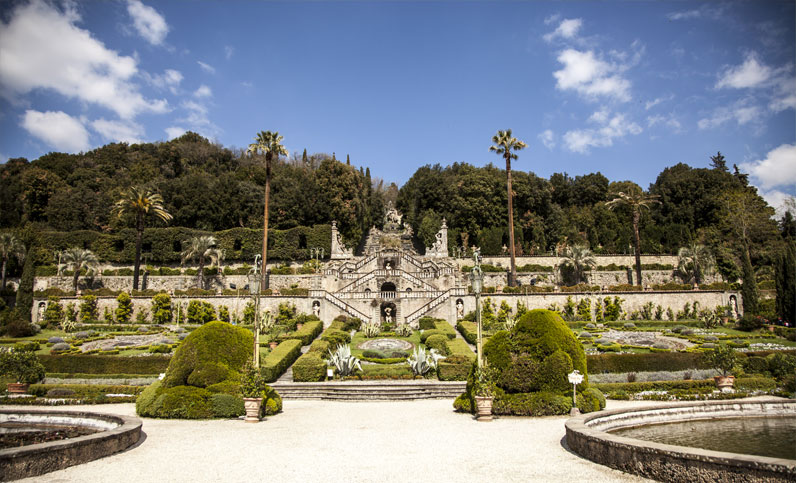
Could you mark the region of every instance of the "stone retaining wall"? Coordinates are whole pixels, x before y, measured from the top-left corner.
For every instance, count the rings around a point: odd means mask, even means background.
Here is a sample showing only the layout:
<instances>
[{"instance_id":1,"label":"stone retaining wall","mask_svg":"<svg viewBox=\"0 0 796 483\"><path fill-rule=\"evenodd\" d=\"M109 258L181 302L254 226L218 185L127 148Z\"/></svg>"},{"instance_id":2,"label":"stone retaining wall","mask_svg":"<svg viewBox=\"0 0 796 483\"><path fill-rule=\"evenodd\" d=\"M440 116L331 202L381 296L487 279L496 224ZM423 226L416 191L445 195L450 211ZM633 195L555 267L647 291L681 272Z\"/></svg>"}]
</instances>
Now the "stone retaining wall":
<instances>
[{"instance_id":1,"label":"stone retaining wall","mask_svg":"<svg viewBox=\"0 0 796 483\"><path fill-rule=\"evenodd\" d=\"M636 409L629 409L592 413L570 419L566 423L566 442L570 449L589 460L624 471L660 481L685 482L709 482L762 481L775 482L796 481L796 461L758 456L729 453L655 443L614 435L605 431L622 427L682 420L735 417L796 415L796 400L746 401L735 400L682 403Z\"/></svg>"}]
</instances>

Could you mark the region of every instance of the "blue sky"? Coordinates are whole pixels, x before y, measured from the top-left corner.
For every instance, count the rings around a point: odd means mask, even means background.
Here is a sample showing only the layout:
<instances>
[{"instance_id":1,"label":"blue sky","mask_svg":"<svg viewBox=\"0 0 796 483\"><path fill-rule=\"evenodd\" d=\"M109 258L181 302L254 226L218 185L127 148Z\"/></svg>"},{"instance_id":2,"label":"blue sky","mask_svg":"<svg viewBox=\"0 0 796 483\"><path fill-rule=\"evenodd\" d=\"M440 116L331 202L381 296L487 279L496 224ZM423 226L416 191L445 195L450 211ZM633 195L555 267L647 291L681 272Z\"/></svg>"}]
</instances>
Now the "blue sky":
<instances>
[{"instance_id":1,"label":"blue sky","mask_svg":"<svg viewBox=\"0 0 796 483\"><path fill-rule=\"evenodd\" d=\"M351 2L159 1L49 2L5 1L0 9L0 156L36 158L50 151L80 152L114 141L164 141L192 129L228 147L246 147L260 130L279 130L289 151L327 152L371 168L373 175L402 185L420 165L439 163L503 164L488 148L497 130L509 128L529 145L512 167L548 177L556 171L576 175L599 171L612 180L632 180L647 188L663 168L681 162L702 168L718 150L747 173L774 206L796 193L796 40L794 1L718 2Z\"/></svg>"}]
</instances>

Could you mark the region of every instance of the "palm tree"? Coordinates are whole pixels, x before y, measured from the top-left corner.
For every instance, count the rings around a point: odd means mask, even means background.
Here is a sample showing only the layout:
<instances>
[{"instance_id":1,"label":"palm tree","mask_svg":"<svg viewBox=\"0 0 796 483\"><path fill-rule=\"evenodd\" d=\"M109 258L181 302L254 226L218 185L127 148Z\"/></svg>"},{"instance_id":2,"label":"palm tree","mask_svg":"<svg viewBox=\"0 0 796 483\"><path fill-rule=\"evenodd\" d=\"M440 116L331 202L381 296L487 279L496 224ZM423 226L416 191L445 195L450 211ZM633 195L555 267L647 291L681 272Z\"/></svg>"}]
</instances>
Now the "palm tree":
<instances>
[{"instance_id":1,"label":"palm tree","mask_svg":"<svg viewBox=\"0 0 796 483\"><path fill-rule=\"evenodd\" d=\"M570 247L566 247L561 266L572 270L573 277L576 284L587 281L585 276L585 272L596 266L596 261L590 249L585 245L578 244Z\"/></svg>"},{"instance_id":2,"label":"palm tree","mask_svg":"<svg viewBox=\"0 0 796 483\"><path fill-rule=\"evenodd\" d=\"M113 212L119 219L126 215L131 215L135 217L136 237L136 242L134 268L133 289L137 290L139 286L139 273L141 253L142 237L144 230L145 222L145 218L150 215L165 222L169 222L173 216L167 212L163 205L163 197L159 194L155 193L151 190L140 187L131 187L113 207Z\"/></svg>"},{"instance_id":3,"label":"palm tree","mask_svg":"<svg viewBox=\"0 0 796 483\"><path fill-rule=\"evenodd\" d=\"M680 248L678 252L678 271L687 283L692 280L698 285L701 284L704 276L712 270L715 262L710 250L706 246L692 242L690 246Z\"/></svg>"},{"instance_id":4,"label":"palm tree","mask_svg":"<svg viewBox=\"0 0 796 483\"><path fill-rule=\"evenodd\" d=\"M208 257L211 261L211 265L220 263L224 257L224 251L216 247L216 238L212 236L196 236L182 242L187 246L181 253L183 263L189 259L192 261L197 257L199 261L199 267L197 275L197 284L200 289L203 288L203 269Z\"/></svg>"},{"instance_id":5,"label":"palm tree","mask_svg":"<svg viewBox=\"0 0 796 483\"><path fill-rule=\"evenodd\" d=\"M511 160L519 157L511 151L518 151L528 146L524 142L512 137L512 131L509 129L505 131L500 131L491 139L494 144L488 149L504 157L506 162L508 202L509 236L511 264L511 268L509 284L511 286L515 285L516 279L515 250L514 235L513 205L512 177L511 176Z\"/></svg>"},{"instance_id":6,"label":"palm tree","mask_svg":"<svg viewBox=\"0 0 796 483\"><path fill-rule=\"evenodd\" d=\"M266 163L266 175L264 199L264 223L262 257L261 286L263 289L267 288L266 266L267 256L268 228L270 187L271 169L271 162L274 156L287 155L287 151L281 143L284 138L275 131L262 131L256 135L256 142L249 145L247 152L251 154L264 154Z\"/></svg>"},{"instance_id":7,"label":"palm tree","mask_svg":"<svg viewBox=\"0 0 796 483\"><path fill-rule=\"evenodd\" d=\"M67 249L62 252L62 260L63 266L74 271L73 276L73 289L77 294L78 280L81 270L85 269L87 275L96 272L99 266L99 262L95 254L90 250L77 247L73 247Z\"/></svg>"},{"instance_id":8,"label":"palm tree","mask_svg":"<svg viewBox=\"0 0 796 483\"><path fill-rule=\"evenodd\" d=\"M636 285L642 286L642 280L640 250L640 243L639 226L641 210L646 209L650 209L653 204L659 203L657 195L645 194L640 188L629 193L619 192L614 199L605 204L611 211L620 206L628 206L631 210L634 235L634 244L636 275Z\"/></svg>"},{"instance_id":9,"label":"palm tree","mask_svg":"<svg viewBox=\"0 0 796 483\"><path fill-rule=\"evenodd\" d=\"M21 260L25 254L25 248L20 239L13 234L8 232L0 233L0 255L2 258L2 277L0 283L0 290L4 289L6 284L6 271L7 263L12 257Z\"/></svg>"}]
</instances>

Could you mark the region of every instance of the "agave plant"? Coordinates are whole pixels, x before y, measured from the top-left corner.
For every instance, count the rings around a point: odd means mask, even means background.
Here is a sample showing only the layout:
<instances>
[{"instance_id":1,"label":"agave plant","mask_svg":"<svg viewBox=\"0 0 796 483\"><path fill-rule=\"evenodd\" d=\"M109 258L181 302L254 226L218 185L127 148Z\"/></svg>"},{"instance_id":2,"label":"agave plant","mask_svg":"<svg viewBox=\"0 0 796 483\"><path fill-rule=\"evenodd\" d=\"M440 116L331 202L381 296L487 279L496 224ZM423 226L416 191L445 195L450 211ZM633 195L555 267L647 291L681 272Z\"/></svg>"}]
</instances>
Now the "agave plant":
<instances>
[{"instance_id":1,"label":"agave plant","mask_svg":"<svg viewBox=\"0 0 796 483\"><path fill-rule=\"evenodd\" d=\"M351 351L348 345L343 344L336 347L335 351L329 350L329 359L325 360L326 365L333 365L339 375L344 377L352 374L357 370L362 370L361 364L359 359L351 355Z\"/></svg>"},{"instance_id":2,"label":"agave plant","mask_svg":"<svg viewBox=\"0 0 796 483\"><path fill-rule=\"evenodd\" d=\"M403 324L399 324L395 329L395 333L397 336L404 337L409 337L412 335L413 331L411 327L408 324L404 323Z\"/></svg>"},{"instance_id":3,"label":"agave plant","mask_svg":"<svg viewBox=\"0 0 796 483\"><path fill-rule=\"evenodd\" d=\"M417 347L407 359L407 362L415 375L423 375L432 370L432 369L436 370L439 361L446 358L433 349L432 348L428 354L423 347Z\"/></svg>"},{"instance_id":4,"label":"agave plant","mask_svg":"<svg viewBox=\"0 0 796 483\"><path fill-rule=\"evenodd\" d=\"M380 325L374 322L368 322L363 328L364 333L366 337L371 338L377 337L381 333L381 329Z\"/></svg>"}]
</instances>

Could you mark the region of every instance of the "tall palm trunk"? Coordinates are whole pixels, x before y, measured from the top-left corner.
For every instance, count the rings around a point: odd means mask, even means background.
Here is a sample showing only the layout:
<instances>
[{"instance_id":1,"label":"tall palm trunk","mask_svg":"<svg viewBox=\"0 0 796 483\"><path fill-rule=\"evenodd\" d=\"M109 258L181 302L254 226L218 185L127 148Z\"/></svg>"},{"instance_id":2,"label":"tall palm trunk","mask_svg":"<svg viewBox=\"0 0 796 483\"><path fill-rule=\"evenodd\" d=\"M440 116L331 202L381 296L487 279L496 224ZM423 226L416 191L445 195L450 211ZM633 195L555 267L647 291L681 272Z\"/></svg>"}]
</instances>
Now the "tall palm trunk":
<instances>
[{"instance_id":1,"label":"tall palm trunk","mask_svg":"<svg viewBox=\"0 0 796 483\"><path fill-rule=\"evenodd\" d=\"M203 284L203 277L204 277L203 273L205 261L203 254L199 258L199 269L197 275L197 285L199 289L204 289Z\"/></svg>"},{"instance_id":2,"label":"tall palm trunk","mask_svg":"<svg viewBox=\"0 0 796 483\"><path fill-rule=\"evenodd\" d=\"M640 253L640 240L639 229L640 213L637 209L633 213L633 225L634 233L635 257L636 279L636 285L641 286L642 284L642 273Z\"/></svg>"},{"instance_id":3,"label":"tall palm trunk","mask_svg":"<svg viewBox=\"0 0 796 483\"><path fill-rule=\"evenodd\" d=\"M262 258L261 281L260 290L267 289L267 276L266 272L267 262L268 226L269 208L270 186L271 170L271 152L266 153L266 176L264 202L264 228L263 239Z\"/></svg>"},{"instance_id":4,"label":"tall palm trunk","mask_svg":"<svg viewBox=\"0 0 796 483\"><path fill-rule=\"evenodd\" d=\"M0 286L0 290L4 289L6 285L6 268L8 257L4 256L2 260L2 272Z\"/></svg>"},{"instance_id":5,"label":"tall palm trunk","mask_svg":"<svg viewBox=\"0 0 796 483\"><path fill-rule=\"evenodd\" d=\"M136 240L133 283L133 289L138 291L139 285L139 278L140 262L142 243L142 236L144 229L143 217L140 212L136 214Z\"/></svg>"},{"instance_id":6,"label":"tall palm trunk","mask_svg":"<svg viewBox=\"0 0 796 483\"><path fill-rule=\"evenodd\" d=\"M80 272L80 268L76 266L75 271L73 277L73 288L75 292L75 295L77 295L78 281Z\"/></svg>"},{"instance_id":7,"label":"tall palm trunk","mask_svg":"<svg viewBox=\"0 0 796 483\"><path fill-rule=\"evenodd\" d=\"M514 238L513 209L513 197L512 188L511 165L509 152L507 149L506 154L507 187L508 193L508 207L509 229L510 255L510 275L509 286L513 286L516 285L515 247Z\"/></svg>"}]
</instances>

